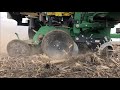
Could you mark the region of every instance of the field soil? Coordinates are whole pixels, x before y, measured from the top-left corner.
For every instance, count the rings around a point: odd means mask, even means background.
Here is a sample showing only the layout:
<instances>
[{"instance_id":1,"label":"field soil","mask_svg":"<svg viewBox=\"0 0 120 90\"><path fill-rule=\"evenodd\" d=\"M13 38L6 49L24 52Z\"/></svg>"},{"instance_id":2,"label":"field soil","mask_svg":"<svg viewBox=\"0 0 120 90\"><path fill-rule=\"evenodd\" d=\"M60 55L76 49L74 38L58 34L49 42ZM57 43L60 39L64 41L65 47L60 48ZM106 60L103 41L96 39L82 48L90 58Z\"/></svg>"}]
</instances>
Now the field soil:
<instances>
[{"instance_id":1,"label":"field soil","mask_svg":"<svg viewBox=\"0 0 120 90\"><path fill-rule=\"evenodd\" d=\"M97 54L89 53L83 55L79 55L70 59L66 60L58 60L54 61L47 57L48 56L42 55L35 55L27 57L16 58L10 57L6 54L0 54L0 77L15 78L120 78L120 46L116 46L116 51L111 59L102 59L97 56L95 55Z\"/></svg>"}]
</instances>

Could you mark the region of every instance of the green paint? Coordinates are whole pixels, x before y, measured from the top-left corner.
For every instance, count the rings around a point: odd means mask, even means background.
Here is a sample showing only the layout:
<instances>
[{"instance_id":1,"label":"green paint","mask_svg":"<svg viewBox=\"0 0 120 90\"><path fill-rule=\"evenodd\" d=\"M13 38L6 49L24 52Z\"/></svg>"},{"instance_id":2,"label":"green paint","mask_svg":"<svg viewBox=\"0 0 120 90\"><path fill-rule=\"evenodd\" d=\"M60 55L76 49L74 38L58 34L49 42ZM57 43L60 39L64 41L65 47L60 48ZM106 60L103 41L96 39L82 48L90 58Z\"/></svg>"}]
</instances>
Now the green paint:
<instances>
[{"instance_id":1,"label":"green paint","mask_svg":"<svg viewBox=\"0 0 120 90\"><path fill-rule=\"evenodd\" d=\"M78 27L77 29L76 25L80 25L81 21L80 22L81 18L80 20L81 16L81 12L75 12L74 19L75 23L73 27L73 31L75 34L79 34L80 32L80 28Z\"/></svg>"},{"instance_id":2,"label":"green paint","mask_svg":"<svg viewBox=\"0 0 120 90\"><path fill-rule=\"evenodd\" d=\"M109 41L112 37L119 38L120 36L118 35L113 35L115 34L110 35L110 31L112 27L115 27L113 26L117 23L116 22L115 20L120 19L120 13L108 12L75 12L73 17L74 19L74 23L73 27L68 28L68 29L64 27L60 27L48 26L42 26L38 31L33 38L33 41L37 44L39 44L41 41L38 40L39 35L43 35L44 36L49 32L53 30L62 30L68 32L71 36L73 38L79 36L79 34L83 34L84 36L88 37L92 35L93 38L100 38L107 37ZM109 20L109 21L105 19L104 21L101 21L101 19L94 19L97 17L103 17L106 16L108 18L113 18Z\"/></svg>"},{"instance_id":3,"label":"green paint","mask_svg":"<svg viewBox=\"0 0 120 90\"><path fill-rule=\"evenodd\" d=\"M120 38L120 34L110 34L110 37L113 38Z\"/></svg>"},{"instance_id":4,"label":"green paint","mask_svg":"<svg viewBox=\"0 0 120 90\"><path fill-rule=\"evenodd\" d=\"M37 44L41 43L40 42L38 39L39 35L45 36L48 32L55 29L55 27L49 26L42 26L37 32L34 36L33 39L33 41Z\"/></svg>"},{"instance_id":5,"label":"green paint","mask_svg":"<svg viewBox=\"0 0 120 90\"><path fill-rule=\"evenodd\" d=\"M62 30L68 32L66 33L70 33L70 31L68 29L60 27L47 26L43 26L37 31L38 32L34 35L33 40L35 44L39 44L41 41L38 40L39 35L45 36L48 32L55 30Z\"/></svg>"}]
</instances>

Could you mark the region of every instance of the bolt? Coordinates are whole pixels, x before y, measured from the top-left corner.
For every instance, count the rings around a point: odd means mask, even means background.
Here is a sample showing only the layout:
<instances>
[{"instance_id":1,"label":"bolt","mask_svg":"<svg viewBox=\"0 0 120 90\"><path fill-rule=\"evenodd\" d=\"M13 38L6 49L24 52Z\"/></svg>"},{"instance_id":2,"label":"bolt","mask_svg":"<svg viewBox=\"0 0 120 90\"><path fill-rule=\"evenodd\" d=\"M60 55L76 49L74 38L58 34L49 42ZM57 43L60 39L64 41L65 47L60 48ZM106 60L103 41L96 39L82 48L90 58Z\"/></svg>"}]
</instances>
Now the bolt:
<instances>
[{"instance_id":1,"label":"bolt","mask_svg":"<svg viewBox=\"0 0 120 90\"><path fill-rule=\"evenodd\" d=\"M76 36L76 40L79 40L78 36L77 38Z\"/></svg>"},{"instance_id":2,"label":"bolt","mask_svg":"<svg viewBox=\"0 0 120 90\"><path fill-rule=\"evenodd\" d=\"M60 45L57 44L56 46L58 47Z\"/></svg>"},{"instance_id":3,"label":"bolt","mask_svg":"<svg viewBox=\"0 0 120 90\"><path fill-rule=\"evenodd\" d=\"M76 24L77 29L79 26L79 24Z\"/></svg>"}]
</instances>

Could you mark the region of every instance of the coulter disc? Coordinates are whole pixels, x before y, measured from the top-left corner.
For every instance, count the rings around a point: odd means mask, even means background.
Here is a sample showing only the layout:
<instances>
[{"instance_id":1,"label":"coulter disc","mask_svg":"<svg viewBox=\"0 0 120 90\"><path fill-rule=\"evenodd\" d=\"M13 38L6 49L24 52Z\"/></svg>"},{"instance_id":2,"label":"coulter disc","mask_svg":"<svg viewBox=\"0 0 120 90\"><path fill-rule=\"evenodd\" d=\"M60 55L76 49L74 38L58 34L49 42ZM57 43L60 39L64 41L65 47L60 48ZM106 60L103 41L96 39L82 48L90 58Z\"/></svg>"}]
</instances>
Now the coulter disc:
<instances>
[{"instance_id":1,"label":"coulter disc","mask_svg":"<svg viewBox=\"0 0 120 90\"><path fill-rule=\"evenodd\" d=\"M12 40L12 41L8 43L7 47L7 51L9 55L9 56L13 57L17 57L22 56L22 57L27 56L29 56L31 51L31 49L29 45L23 41L19 40Z\"/></svg>"},{"instance_id":2,"label":"coulter disc","mask_svg":"<svg viewBox=\"0 0 120 90\"><path fill-rule=\"evenodd\" d=\"M42 46L42 51L48 56L54 59L62 59L70 57L73 51L74 46L74 42L70 35L64 31L60 30L55 30L53 31L52 31L47 34L46 35L43 39L42 41L41 48Z\"/></svg>"}]
</instances>

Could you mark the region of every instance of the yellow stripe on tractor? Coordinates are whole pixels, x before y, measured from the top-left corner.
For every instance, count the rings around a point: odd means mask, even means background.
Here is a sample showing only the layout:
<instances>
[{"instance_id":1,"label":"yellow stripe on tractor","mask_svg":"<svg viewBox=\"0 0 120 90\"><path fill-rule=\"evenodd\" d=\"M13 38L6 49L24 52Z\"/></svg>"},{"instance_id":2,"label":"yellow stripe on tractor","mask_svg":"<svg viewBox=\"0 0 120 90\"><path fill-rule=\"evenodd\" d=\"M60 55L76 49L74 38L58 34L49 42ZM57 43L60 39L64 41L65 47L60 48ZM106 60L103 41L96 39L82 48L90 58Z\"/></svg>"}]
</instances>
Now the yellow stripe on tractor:
<instances>
[{"instance_id":1,"label":"yellow stripe on tractor","mask_svg":"<svg viewBox=\"0 0 120 90\"><path fill-rule=\"evenodd\" d=\"M63 16L70 16L75 13L71 12L63 12Z\"/></svg>"},{"instance_id":2,"label":"yellow stripe on tractor","mask_svg":"<svg viewBox=\"0 0 120 90\"><path fill-rule=\"evenodd\" d=\"M53 16L51 15L56 16L70 16L74 13L72 12L47 12L48 17L49 16Z\"/></svg>"}]
</instances>

